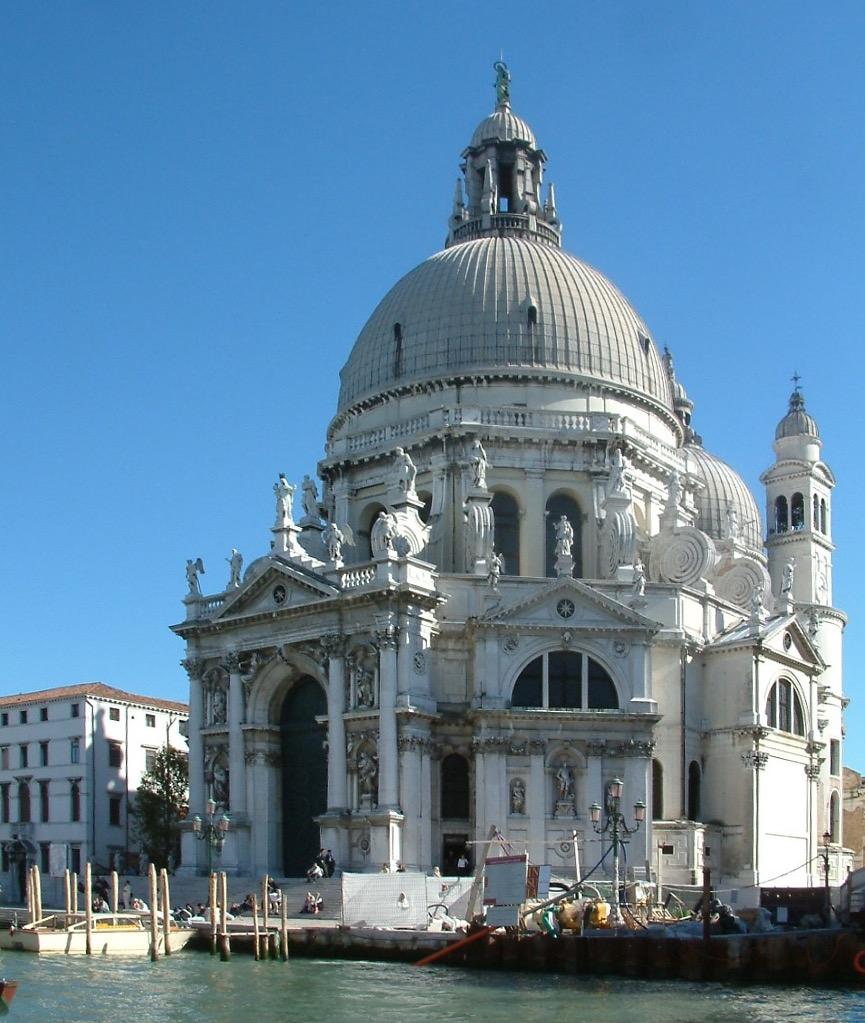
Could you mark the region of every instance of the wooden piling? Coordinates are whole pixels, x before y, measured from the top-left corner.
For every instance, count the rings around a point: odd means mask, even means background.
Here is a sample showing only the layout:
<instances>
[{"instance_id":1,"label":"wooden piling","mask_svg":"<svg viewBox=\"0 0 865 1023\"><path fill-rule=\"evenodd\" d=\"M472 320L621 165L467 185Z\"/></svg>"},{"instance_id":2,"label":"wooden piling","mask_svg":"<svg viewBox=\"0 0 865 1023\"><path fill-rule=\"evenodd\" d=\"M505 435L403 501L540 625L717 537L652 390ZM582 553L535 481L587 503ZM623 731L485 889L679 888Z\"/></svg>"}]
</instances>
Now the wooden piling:
<instances>
[{"instance_id":1,"label":"wooden piling","mask_svg":"<svg viewBox=\"0 0 865 1023\"><path fill-rule=\"evenodd\" d=\"M38 865L34 865L33 870L33 876L34 880L33 885L35 908L36 915L35 920L43 919L42 902L41 872Z\"/></svg>"},{"instance_id":2,"label":"wooden piling","mask_svg":"<svg viewBox=\"0 0 865 1023\"><path fill-rule=\"evenodd\" d=\"M72 909L71 884L71 878L70 871L67 867L64 872L64 885L65 907L65 925L69 927L69 919Z\"/></svg>"},{"instance_id":3,"label":"wooden piling","mask_svg":"<svg viewBox=\"0 0 865 1023\"><path fill-rule=\"evenodd\" d=\"M118 913L119 903L119 880L117 870L111 870L111 912L116 915Z\"/></svg>"},{"instance_id":4,"label":"wooden piling","mask_svg":"<svg viewBox=\"0 0 865 1023\"><path fill-rule=\"evenodd\" d=\"M262 883L262 905L263 927L265 934L269 934L269 876L265 873Z\"/></svg>"},{"instance_id":5,"label":"wooden piling","mask_svg":"<svg viewBox=\"0 0 865 1023\"><path fill-rule=\"evenodd\" d=\"M252 901L253 932L254 950L254 957L257 962L260 958L260 943L261 937L257 909L257 896L253 893L251 897Z\"/></svg>"},{"instance_id":6,"label":"wooden piling","mask_svg":"<svg viewBox=\"0 0 865 1023\"><path fill-rule=\"evenodd\" d=\"M218 917L217 898L217 876L215 872L211 872L209 879L209 898L211 941L211 955L215 955L217 950Z\"/></svg>"},{"instance_id":7,"label":"wooden piling","mask_svg":"<svg viewBox=\"0 0 865 1023\"><path fill-rule=\"evenodd\" d=\"M72 872L71 878L72 880L72 910L73 914L78 914L78 894L79 876L77 872Z\"/></svg>"},{"instance_id":8,"label":"wooden piling","mask_svg":"<svg viewBox=\"0 0 865 1023\"><path fill-rule=\"evenodd\" d=\"M148 871L149 881L149 890L151 946L150 951L150 955L151 961L157 961L159 954L158 946L159 934L157 911L157 905L158 899L156 869L154 864L150 862Z\"/></svg>"},{"instance_id":9,"label":"wooden piling","mask_svg":"<svg viewBox=\"0 0 865 1023\"><path fill-rule=\"evenodd\" d=\"M27 908L27 922L31 925L34 921L34 908L33 885L32 866L27 868L25 876L25 901Z\"/></svg>"},{"instance_id":10,"label":"wooden piling","mask_svg":"<svg viewBox=\"0 0 865 1023\"><path fill-rule=\"evenodd\" d=\"M282 892L280 902L280 934L281 956L283 961L288 961L288 941L287 918L287 902L284 891Z\"/></svg>"},{"instance_id":11,"label":"wooden piling","mask_svg":"<svg viewBox=\"0 0 865 1023\"><path fill-rule=\"evenodd\" d=\"M231 955L230 944L227 927L227 874L223 871L220 875L221 914L220 919L220 957L222 961L228 961Z\"/></svg>"},{"instance_id":12,"label":"wooden piling","mask_svg":"<svg viewBox=\"0 0 865 1023\"><path fill-rule=\"evenodd\" d=\"M171 911L168 876L167 869L163 867L160 872L161 893L164 953L167 956L171 954L170 939Z\"/></svg>"},{"instance_id":13,"label":"wooden piling","mask_svg":"<svg viewBox=\"0 0 865 1023\"><path fill-rule=\"evenodd\" d=\"M85 911L86 955L92 955L92 931L93 927L92 914L92 883L91 864L89 860L85 864L85 874L84 889Z\"/></svg>"}]
</instances>

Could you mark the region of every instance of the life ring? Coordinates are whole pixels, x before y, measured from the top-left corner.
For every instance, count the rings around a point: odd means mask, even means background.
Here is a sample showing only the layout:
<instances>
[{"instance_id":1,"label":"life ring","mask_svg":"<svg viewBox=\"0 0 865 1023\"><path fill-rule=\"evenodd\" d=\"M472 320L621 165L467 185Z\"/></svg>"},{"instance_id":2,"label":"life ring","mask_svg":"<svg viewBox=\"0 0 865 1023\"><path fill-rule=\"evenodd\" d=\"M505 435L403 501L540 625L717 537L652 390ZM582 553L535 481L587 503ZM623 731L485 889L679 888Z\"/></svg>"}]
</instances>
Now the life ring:
<instances>
[{"instance_id":1,"label":"life ring","mask_svg":"<svg viewBox=\"0 0 865 1023\"><path fill-rule=\"evenodd\" d=\"M853 958L853 962L852 964L855 971L861 975L865 975L865 949L860 949Z\"/></svg>"}]
</instances>

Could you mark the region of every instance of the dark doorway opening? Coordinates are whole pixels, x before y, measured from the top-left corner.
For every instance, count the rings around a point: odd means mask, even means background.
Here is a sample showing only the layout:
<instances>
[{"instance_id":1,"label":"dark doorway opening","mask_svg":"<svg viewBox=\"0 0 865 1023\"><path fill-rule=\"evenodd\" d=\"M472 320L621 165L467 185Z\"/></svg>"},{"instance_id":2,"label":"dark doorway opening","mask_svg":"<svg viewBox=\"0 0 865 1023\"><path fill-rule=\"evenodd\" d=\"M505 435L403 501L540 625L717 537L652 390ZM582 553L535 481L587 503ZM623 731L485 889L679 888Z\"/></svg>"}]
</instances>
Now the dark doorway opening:
<instances>
[{"instance_id":1,"label":"dark doorway opening","mask_svg":"<svg viewBox=\"0 0 865 1023\"><path fill-rule=\"evenodd\" d=\"M319 829L314 819L327 809L327 761L323 744L326 728L315 721L315 716L326 714L326 696L320 684L308 676L297 681L288 694L283 704L280 724L282 761L283 869L286 876L303 876L317 855L319 847Z\"/></svg>"},{"instance_id":2,"label":"dark doorway opening","mask_svg":"<svg viewBox=\"0 0 865 1023\"><path fill-rule=\"evenodd\" d=\"M468 874L472 871L472 857L467 834L447 834L443 836L441 873L445 876L454 876L458 874L458 862L463 853L468 861L469 867L461 873Z\"/></svg>"}]
</instances>

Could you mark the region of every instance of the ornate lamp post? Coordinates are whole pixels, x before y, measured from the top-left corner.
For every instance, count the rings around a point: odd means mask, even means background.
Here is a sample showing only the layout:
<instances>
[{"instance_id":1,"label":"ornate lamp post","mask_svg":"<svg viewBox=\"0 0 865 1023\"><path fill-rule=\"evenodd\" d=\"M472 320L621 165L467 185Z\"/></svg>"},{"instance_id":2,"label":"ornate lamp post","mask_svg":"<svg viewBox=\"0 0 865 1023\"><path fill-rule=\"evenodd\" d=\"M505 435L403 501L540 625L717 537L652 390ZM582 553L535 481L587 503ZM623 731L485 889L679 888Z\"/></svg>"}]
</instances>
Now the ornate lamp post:
<instances>
[{"instance_id":1,"label":"ornate lamp post","mask_svg":"<svg viewBox=\"0 0 865 1023\"><path fill-rule=\"evenodd\" d=\"M590 806L590 816L594 831L600 835L610 831L613 854L613 874L614 896L612 902L612 917L614 925L618 926L622 921L620 906L619 861L619 846L622 841L622 837L636 832L645 819L646 804L638 800L634 805L634 826L629 828L626 823L624 814L619 810L623 789L623 782L616 777L608 786L604 809L606 820L600 824L602 807L596 802Z\"/></svg>"},{"instance_id":2,"label":"ornate lamp post","mask_svg":"<svg viewBox=\"0 0 865 1023\"><path fill-rule=\"evenodd\" d=\"M206 803L207 820L203 820L200 815L193 816L193 832L196 839L207 843L208 859L208 876L212 871L212 863L215 852L217 860L221 854L227 832L230 826L230 819L228 815L223 813L216 817L216 802L211 798Z\"/></svg>"},{"instance_id":3,"label":"ornate lamp post","mask_svg":"<svg viewBox=\"0 0 865 1023\"><path fill-rule=\"evenodd\" d=\"M823 849L822 853L824 877L824 892L826 923L828 927L831 923L831 902L829 878L830 872L830 849L832 838L831 832L827 831L822 835L822 843Z\"/></svg>"}]
</instances>

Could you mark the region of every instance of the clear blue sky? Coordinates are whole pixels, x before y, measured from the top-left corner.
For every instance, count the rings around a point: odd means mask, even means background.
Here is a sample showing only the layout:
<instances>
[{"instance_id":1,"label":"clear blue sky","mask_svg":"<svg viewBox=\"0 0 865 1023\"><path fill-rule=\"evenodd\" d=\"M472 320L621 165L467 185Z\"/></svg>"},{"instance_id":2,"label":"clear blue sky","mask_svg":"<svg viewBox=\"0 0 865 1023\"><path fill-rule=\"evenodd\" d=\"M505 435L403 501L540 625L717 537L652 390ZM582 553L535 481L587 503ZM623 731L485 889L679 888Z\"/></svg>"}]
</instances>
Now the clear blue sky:
<instances>
[{"instance_id":1,"label":"clear blue sky","mask_svg":"<svg viewBox=\"0 0 865 1023\"><path fill-rule=\"evenodd\" d=\"M297 480L315 467L337 396L338 371L367 315L396 279L443 244L459 153L494 102L492 63L501 48L513 71L512 105L532 126L547 152L569 251L597 266L617 283L674 355L708 448L737 467L763 502L758 476L772 461L771 441L797 369L838 481L834 505L835 603L847 611L848 763L865 769L864 625L857 586L865 577L865 546L855 532L865 500L862 482L863 197L865 193L865 4L792 2L366 3L67 3L9 0L0 7L2 153L0 315L4 345L2 419L3 636L0 693L96 679L135 691L185 698L181 643L166 628L181 617L185 558L203 556L206 589L222 589L232 545L251 559L268 548L273 479L280 470Z\"/></svg>"}]
</instances>

